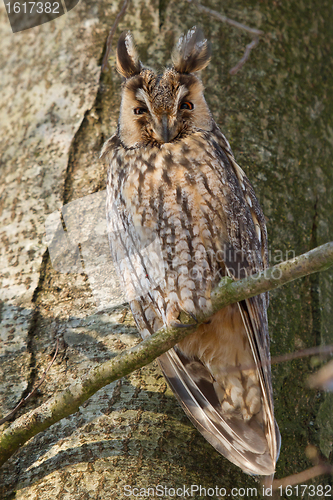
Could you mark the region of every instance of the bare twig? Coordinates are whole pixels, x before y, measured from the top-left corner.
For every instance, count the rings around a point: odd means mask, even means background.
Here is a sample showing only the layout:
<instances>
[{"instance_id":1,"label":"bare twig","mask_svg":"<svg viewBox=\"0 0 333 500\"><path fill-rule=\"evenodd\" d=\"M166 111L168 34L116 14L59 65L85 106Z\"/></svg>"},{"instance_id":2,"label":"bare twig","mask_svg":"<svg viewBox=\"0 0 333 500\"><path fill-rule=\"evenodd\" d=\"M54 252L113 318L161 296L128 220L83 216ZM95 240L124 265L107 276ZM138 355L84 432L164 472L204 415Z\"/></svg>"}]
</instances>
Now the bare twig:
<instances>
[{"instance_id":1,"label":"bare twig","mask_svg":"<svg viewBox=\"0 0 333 500\"><path fill-rule=\"evenodd\" d=\"M225 16L214 10L204 6L196 0L188 0L189 2L195 4L198 10L216 18L221 22L226 23L232 26L245 31L257 37L262 35L265 33L262 31L257 29L251 28L243 24L233 20Z\"/></svg>"},{"instance_id":2,"label":"bare twig","mask_svg":"<svg viewBox=\"0 0 333 500\"><path fill-rule=\"evenodd\" d=\"M4 463L17 449L29 439L64 418L76 412L81 405L102 387L146 365L165 352L195 330L198 324L190 328L168 328L164 327L134 347L91 369L85 377L77 381L62 392L55 395L39 407L20 417L4 430L0 438L0 466ZM281 286L286 283L309 274L328 269L333 263L333 241L314 249L307 253L285 262L279 264L254 275L235 282L223 279L212 295L213 307L211 313L197 317L199 323L205 321L211 314L228 305Z\"/></svg>"},{"instance_id":3,"label":"bare twig","mask_svg":"<svg viewBox=\"0 0 333 500\"><path fill-rule=\"evenodd\" d=\"M316 355L329 355L333 353L333 345L326 345L322 346L315 346L310 348L304 349L281 355L275 356L268 360L264 363L252 364L233 366L228 367L225 371L226 373L237 372L241 370L251 370L259 366L264 366L276 364L306 357Z\"/></svg>"},{"instance_id":4,"label":"bare twig","mask_svg":"<svg viewBox=\"0 0 333 500\"><path fill-rule=\"evenodd\" d=\"M102 72L106 72L108 68L108 61L111 50L112 41L117 27L121 19L125 13L129 3L129 0L124 0L123 4L121 8L121 9L117 15L113 25L109 33L106 44L106 50L103 58L102 65L101 70L102 68Z\"/></svg>"},{"instance_id":5,"label":"bare twig","mask_svg":"<svg viewBox=\"0 0 333 500\"><path fill-rule=\"evenodd\" d=\"M315 346L310 348L304 349L290 353L272 357L271 360L271 364L274 364L288 361L305 357L316 355L328 355L333 353L333 345L326 345L324 346Z\"/></svg>"},{"instance_id":6,"label":"bare twig","mask_svg":"<svg viewBox=\"0 0 333 500\"><path fill-rule=\"evenodd\" d=\"M247 45L243 56L239 61L229 72L231 75L235 75L244 65L248 59L250 55L252 49L253 49L258 45L259 41L259 40L256 36L252 41L252 42Z\"/></svg>"},{"instance_id":7,"label":"bare twig","mask_svg":"<svg viewBox=\"0 0 333 500\"><path fill-rule=\"evenodd\" d=\"M274 491L280 487L285 488L288 486L293 486L299 484L303 484L308 481L320 475L329 474L333 474L333 467L329 464L320 464L305 470L299 473L288 476L279 480L279 479L274 480L272 486Z\"/></svg>"},{"instance_id":8,"label":"bare twig","mask_svg":"<svg viewBox=\"0 0 333 500\"><path fill-rule=\"evenodd\" d=\"M247 45L243 56L240 60L229 72L231 75L235 75L244 65L248 59L252 50L258 45L260 36L264 35L263 31L253 28L251 28L245 25L227 17L214 10L204 6L197 1L199 0L188 0L189 3L193 3L197 8L198 10L216 18L221 22L226 23L236 28L240 29L249 33L253 38L252 42Z\"/></svg>"},{"instance_id":9,"label":"bare twig","mask_svg":"<svg viewBox=\"0 0 333 500\"><path fill-rule=\"evenodd\" d=\"M43 383L49 370L54 362L58 353L59 339L57 339L57 343L55 352L53 357L45 371L41 379L31 392L24 398L22 398L20 402L17 405L11 412L1 419L0 420L0 425L11 419L20 408L27 403L30 398L35 394L38 389Z\"/></svg>"},{"instance_id":10,"label":"bare twig","mask_svg":"<svg viewBox=\"0 0 333 500\"><path fill-rule=\"evenodd\" d=\"M319 371L312 375L308 379L308 385L312 388L318 388L327 391L333 391L333 360L322 367Z\"/></svg>"}]
</instances>

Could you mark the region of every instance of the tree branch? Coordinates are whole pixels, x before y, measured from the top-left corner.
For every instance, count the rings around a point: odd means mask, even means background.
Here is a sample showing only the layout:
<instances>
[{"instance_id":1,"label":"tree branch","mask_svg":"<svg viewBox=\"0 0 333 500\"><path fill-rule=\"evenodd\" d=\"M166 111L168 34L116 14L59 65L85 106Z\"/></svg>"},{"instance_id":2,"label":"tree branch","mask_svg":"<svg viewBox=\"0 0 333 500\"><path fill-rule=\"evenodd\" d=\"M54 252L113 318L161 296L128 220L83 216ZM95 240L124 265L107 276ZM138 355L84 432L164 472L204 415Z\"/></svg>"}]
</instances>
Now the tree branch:
<instances>
[{"instance_id":1,"label":"tree branch","mask_svg":"<svg viewBox=\"0 0 333 500\"><path fill-rule=\"evenodd\" d=\"M122 377L146 365L168 350L190 333L194 331L198 324L188 328L163 328L134 347L91 369L86 376L60 393L55 395L39 407L20 417L5 429L0 439L0 466L4 463L15 451L29 439L58 421L76 412L83 403L101 388ZM281 263L266 270L238 281L233 281L229 278L224 278L212 294L213 307L211 314L228 305L264 292L274 289L303 276L328 269L333 263L333 242L330 242L293 259ZM199 323L204 321L209 315L198 317Z\"/></svg>"},{"instance_id":2,"label":"tree branch","mask_svg":"<svg viewBox=\"0 0 333 500\"><path fill-rule=\"evenodd\" d=\"M252 41L252 42L247 45L246 46L243 56L233 68L229 70L230 75L235 75L244 65L249 58L252 49L253 49L257 46L259 42L259 38L255 37Z\"/></svg>"},{"instance_id":3,"label":"tree branch","mask_svg":"<svg viewBox=\"0 0 333 500\"><path fill-rule=\"evenodd\" d=\"M128 6L129 0L124 0L121 9L117 15L113 25L109 33L106 43L106 50L103 59L101 69L102 72L106 72L108 69L108 60L110 55L112 43L113 38L117 27L121 19L124 15Z\"/></svg>"},{"instance_id":4,"label":"tree branch","mask_svg":"<svg viewBox=\"0 0 333 500\"><path fill-rule=\"evenodd\" d=\"M188 0L189 3L193 3L197 8L200 11L217 19L221 22L226 23L238 29L245 31L250 34L253 38L252 42L247 45L246 46L243 57L239 61L229 72L231 75L235 75L244 65L249 58L251 51L258 45L260 36L264 35L263 31L253 28L251 28L245 25L227 17L214 10L204 6L197 0Z\"/></svg>"},{"instance_id":5,"label":"tree branch","mask_svg":"<svg viewBox=\"0 0 333 500\"><path fill-rule=\"evenodd\" d=\"M273 491L275 491L282 487L284 490L288 486L293 486L298 484L302 484L318 476L326 474L330 476L333 472L333 466L327 463L314 466L299 473L288 476L281 479L282 480L276 479L274 480L272 486Z\"/></svg>"},{"instance_id":6,"label":"tree branch","mask_svg":"<svg viewBox=\"0 0 333 500\"><path fill-rule=\"evenodd\" d=\"M204 6L200 4L198 0L188 0L189 3L194 3L198 10L218 19L221 22L226 23L236 28L246 31L252 35L257 37L264 34L264 32L255 28L251 28L245 25L225 16L214 10Z\"/></svg>"}]
</instances>

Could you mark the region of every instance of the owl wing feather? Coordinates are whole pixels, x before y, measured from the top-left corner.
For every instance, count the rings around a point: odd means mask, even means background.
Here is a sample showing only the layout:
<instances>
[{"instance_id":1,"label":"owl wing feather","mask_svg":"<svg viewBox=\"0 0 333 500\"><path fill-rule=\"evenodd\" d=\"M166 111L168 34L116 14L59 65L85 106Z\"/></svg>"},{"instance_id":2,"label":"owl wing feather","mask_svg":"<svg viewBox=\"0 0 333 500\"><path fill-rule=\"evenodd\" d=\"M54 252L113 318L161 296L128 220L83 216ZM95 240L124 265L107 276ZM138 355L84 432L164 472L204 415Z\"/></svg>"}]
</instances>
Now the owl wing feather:
<instances>
[{"instance_id":1,"label":"owl wing feather","mask_svg":"<svg viewBox=\"0 0 333 500\"><path fill-rule=\"evenodd\" d=\"M221 413L219 402L217 398L211 373L200 361L190 362L182 357L174 348L158 358L162 371L183 409L195 426L212 446L229 460L238 466L245 472L252 475L270 475L274 473L275 467L272 463L272 459L263 436L258 436L258 429L252 427L243 423L241 419L235 417L226 419Z\"/></svg>"},{"instance_id":2,"label":"owl wing feather","mask_svg":"<svg viewBox=\"0 0 333 500\"><path fill-rule=\"evenodd\" d=\"M270 355L269 335L268 331L267 310L269 303L269 292L246 300L238 304L247 333L254 359L260 379L261 388L263 393L263 400L267 417L267 438L272 457L274 463L276 463L279 453L281 441L279 430L274 418L274 409L271 382ZM226 151L228 158L242 189L244 199L249 207L251 215L261 246L262 268L267 268L269 263L268 258L267 232L264 214L258 202L252 186L244 172L235 160L229 144L216 125L214 132L218 139L218 144Z\"/></svg>"},{"instance_id":3,"label":"owl wing feather","mask_svg":"<svg viewBox=\"0 0 333 500\"><path fill-rule=\"evenodd\" d=\"M276 463L279 455L281 440L279 430L274 418L274 410L271 380L270 355L270 346L268 329L267 310L269 303L269 292L246 300L238 304L246 329L252 352L259 376L267 418L267 431L266 435L273 462ZM242 188L244 197L250 209L252 219L261 245L262 266L263 270L269 266L268 256L267 233L264 215L255 195L253 188L246 175L236 162L229 146L227 152L228 157ZM221 132L216 129L216 133L220 138L219 143L222 148L226 140Z\"/></svg>"}]
</instances>

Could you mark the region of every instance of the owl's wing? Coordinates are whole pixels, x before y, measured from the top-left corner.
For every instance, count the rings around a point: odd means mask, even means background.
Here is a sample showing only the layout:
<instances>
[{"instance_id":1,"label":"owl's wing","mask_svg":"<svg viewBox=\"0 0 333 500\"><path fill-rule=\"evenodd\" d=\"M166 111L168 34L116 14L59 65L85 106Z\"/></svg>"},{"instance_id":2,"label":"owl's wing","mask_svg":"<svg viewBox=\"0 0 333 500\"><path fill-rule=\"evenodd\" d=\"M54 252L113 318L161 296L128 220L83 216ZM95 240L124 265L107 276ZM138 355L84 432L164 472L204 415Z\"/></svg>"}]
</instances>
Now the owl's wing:
<instances>
[{"instance_id":1,"label":"owl's wing","mask_svg":"<svg viewBox=\"0 0 333 500\"><path fill-rule=\"evenodd\" d=\"M253 425L244 424L241 419L236 417L226 418L221 414L219 401L214 388L214 381L210 372L199 360L190 360L184 357L176 349L172 349L158 358L162 370L179 402L190 419L195 426L212 446L219 452L245 472L252 475L273 475L275 470L275 463L272 459L270 451L260 429Z\"/></svg>"},{"instance_id":2,"label":"owl's wing","mask_svg":"<svg viewBox=\"0 0 333 500\"><path fill-rule=\"evenodd\" d=\"M268 294L262 294L238 303L238 308L243 322L255 365L261 391L263 422L260 426L254 417L248 423L235 412L232 416L223 414L216 390L216 381L210 369L199 359L188 359L177 347L160 356L159 362L164 374L181 405L193 423L208 441L222 454L249 474L269 476L273 477L280 448L280 437L279 430L274 418L271 378L268 324L267 318ZM264 216L250 183L242 170L236 163L230 149L226 155L240 185L251 215L259 243L260 256L252 263L252 270L265 268L268 264L267 235ZM235 265L235 260L228 261L228 252L225 253L225 271L236 279L243 277L239 272L239 267ZM243 258L242 269L251 267ZM242 250L241 235L236 245ZM229 240L237 241L237 236L233 235ZM229 249L233 247L229 241ZM247 234L245 230L241 234Z\"/></svg>"},{"instance_id":3,"label":"owl's wing","mask_svg":"<svg viewBox=\"0 0 333 500\"><path fill-rule=\"evenodd\" d=\"M238 304L245 327L258 374L262 396L262 401L265 418L265 434L274 466L274 469L279 453L281 440L278 428L274 418L274 411L272 389L271 376L269 340L266 306L266 298L264 294L245 300Z\"/></svg>"},{"instance_id":4,"label":"owl's wing","mask_svg":"<svg viewBox=\"0 0 333 500\"><path fill-rule=\"evenodd\" d=\"M278 427L274 417L274 409L271 379L270 350L270 341L268 329L267 311L269 300L268 293L259 295L238 303L238 305L244 324L259 378L262 395L262 400L264 408L264 414L266 418L265 425L265 433L273 463L275 464L278 458L281 444L281 439ZM259 241L261 245L262 269L268 268L268 257L267 234L265 219L261 208L257 200L252 186L243 171L235 161L231 151L227 155L231 165L234 170L242 189L244 198L247 202Z\"/></svg>"}]
</instances>

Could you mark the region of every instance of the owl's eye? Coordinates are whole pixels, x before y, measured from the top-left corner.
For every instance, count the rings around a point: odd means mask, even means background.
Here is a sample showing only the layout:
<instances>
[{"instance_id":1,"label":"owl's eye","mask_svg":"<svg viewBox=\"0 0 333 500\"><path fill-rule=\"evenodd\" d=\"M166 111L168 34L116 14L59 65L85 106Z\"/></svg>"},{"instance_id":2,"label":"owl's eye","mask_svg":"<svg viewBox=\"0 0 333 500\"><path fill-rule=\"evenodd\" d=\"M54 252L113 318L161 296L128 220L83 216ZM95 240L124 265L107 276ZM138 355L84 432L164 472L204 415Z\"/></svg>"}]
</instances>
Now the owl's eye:
<instances>
[{"instance_id":1,"label":"owl's eye","mask_svg":"<svg viewBox=\"0 0 333 500\"><path fill-rule=\"evenodd\" d=\"M192 103L188 101L186 102L184 102L180 104L179 109L192 110L193 110L193 103Z\"/></svg>"},{"instance_id":2,"label":"owl's eye","mask_svg":"<svg viewBox=\"0 0 333 500\"><path fill-rule=\"evenodd\" d=\"M134 114L139 115L143 114L147 112L147 108L142 107L138 107L134 109Z\"/></svg>"}]
</instances>

